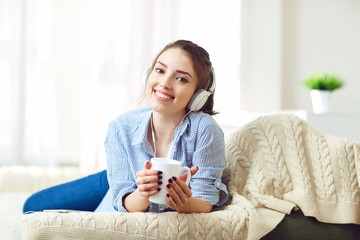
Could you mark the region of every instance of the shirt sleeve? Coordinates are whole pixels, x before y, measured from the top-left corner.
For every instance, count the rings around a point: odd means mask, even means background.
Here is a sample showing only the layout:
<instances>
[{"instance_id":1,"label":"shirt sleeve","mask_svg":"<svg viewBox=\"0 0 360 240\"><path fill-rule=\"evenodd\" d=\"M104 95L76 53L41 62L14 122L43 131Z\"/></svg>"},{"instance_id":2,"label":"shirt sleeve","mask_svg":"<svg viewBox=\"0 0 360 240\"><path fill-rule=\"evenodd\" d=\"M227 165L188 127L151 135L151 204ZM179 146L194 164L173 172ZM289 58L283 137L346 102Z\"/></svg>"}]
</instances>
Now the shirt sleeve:
<instances>
[{"instance_id":1,"label":"shirt sleeve","mask_svg":"<svg viewBox=\"0 0 360 240\"><path fill-rule=\"evenodd\" d=\"M190 187L194 197L200 198L212 205L221 206L228 198L228 192L225 184L222 183L221 179L223 171L225 167L225 145L224 136L219 126L215 123L209 123L211 124L206 123L200 124L197 139L196 148L194 152L192 162L193 166L198 166L199 168L198 172L192 176Z\"/></svg>"},{"instance_id":2,"label":"shirt sleeve","mask_svg":"<svg viewBox=\"0 0 360 240\"><path fill-rule=\"evenodd\" d=\"M136 186L134 178L130 169L130 164L128 161L128 157L124 146L126 146L126 142L120 129L115 128L114 124L110 123L109 126L108 131L105 142L105 149L107 162L108 174L108 178L112 199L114 209L120 212L127 212L123 205L123 198L127 195L136 190L137 186Z\"/></svg>"}]
</instances>

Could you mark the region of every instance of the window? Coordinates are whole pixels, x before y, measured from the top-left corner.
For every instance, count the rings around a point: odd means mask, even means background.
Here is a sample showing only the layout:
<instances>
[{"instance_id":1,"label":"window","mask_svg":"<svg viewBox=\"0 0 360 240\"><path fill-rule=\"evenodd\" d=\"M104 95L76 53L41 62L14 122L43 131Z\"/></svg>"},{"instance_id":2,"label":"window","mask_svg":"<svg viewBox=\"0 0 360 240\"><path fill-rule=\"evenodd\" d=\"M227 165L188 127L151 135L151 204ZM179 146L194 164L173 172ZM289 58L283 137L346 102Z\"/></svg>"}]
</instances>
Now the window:
<instances>
[{"instance_id":1,"label":"window","mask_svg":"<svg viewBox=\"0 0 360 240\"><path fill-rule=\"evenodd\" d=\"M217 82L215 101L215 108L220 112L222 117L230 116L234 108L240 108L240 1L234 0L223 2L212 0L152 0L78 0L74 1L48 0L38 0L20 1L0 0L0 72L1 78L0 87L0 114L6 118L0 118L0 129L2 133L0 139L1 149L11 149L6 153L0 151L2 164L40 164L45 165L68 164L78 164L88 167L105 166L103 146L108 123L119 114L142 105L144 85L142 78L143 71L150 65L153 58L164 45L178 39L188 39L205 48L209 53L215 69ZM6 50L10 43L12 51Z\"/></svg>"}]
</instances>

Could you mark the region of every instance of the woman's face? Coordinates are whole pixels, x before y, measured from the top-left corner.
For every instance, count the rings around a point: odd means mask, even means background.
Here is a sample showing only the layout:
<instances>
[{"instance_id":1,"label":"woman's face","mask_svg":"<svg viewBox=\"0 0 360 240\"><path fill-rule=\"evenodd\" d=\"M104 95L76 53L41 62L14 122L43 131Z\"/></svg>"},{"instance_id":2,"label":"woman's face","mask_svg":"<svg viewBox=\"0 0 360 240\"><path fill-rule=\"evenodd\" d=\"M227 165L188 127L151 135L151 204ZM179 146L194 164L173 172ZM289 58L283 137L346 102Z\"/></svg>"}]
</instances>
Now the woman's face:
<instances>
[{"instance_id":1,"label":"woman's face","mask_svg":"<svg viewBox=\"0 0 360 240\"><path fill-rule=\"evenodd\" d=\"M185 51L179 48L170 48L162 53L158 58L155 65L150 74L146 87L146 98L151 108L156 112L168 114L178 114L183 116L186 112L186 107L190 99L195 92L198 82L195 72L192 65L192 60Z\"/></svg>"}]
</instances>

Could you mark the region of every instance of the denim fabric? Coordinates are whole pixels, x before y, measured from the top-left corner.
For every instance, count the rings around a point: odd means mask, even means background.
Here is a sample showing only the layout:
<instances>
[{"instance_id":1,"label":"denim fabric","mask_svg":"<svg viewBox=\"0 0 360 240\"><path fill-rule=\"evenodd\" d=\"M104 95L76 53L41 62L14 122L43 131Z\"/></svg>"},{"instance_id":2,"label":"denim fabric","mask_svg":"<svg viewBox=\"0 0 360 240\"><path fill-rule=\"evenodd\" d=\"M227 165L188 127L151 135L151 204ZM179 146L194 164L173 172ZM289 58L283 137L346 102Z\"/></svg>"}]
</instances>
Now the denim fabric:
<instances>
[{"instance_id":1,"label":"denim fabric","mask_svg":"<svg viewBox=\"0 0 360 240\"><path fill-rule=\"evenodd\" d=\"M38 192L29 197L26 201L23 207L23 213L27 212L49 210L64 209L70 210L93 211L97 208L107 192L109 188L107 177L107 172L105 169L104 171L70 182L52 187Z\"/></svg>"}]
</instances>

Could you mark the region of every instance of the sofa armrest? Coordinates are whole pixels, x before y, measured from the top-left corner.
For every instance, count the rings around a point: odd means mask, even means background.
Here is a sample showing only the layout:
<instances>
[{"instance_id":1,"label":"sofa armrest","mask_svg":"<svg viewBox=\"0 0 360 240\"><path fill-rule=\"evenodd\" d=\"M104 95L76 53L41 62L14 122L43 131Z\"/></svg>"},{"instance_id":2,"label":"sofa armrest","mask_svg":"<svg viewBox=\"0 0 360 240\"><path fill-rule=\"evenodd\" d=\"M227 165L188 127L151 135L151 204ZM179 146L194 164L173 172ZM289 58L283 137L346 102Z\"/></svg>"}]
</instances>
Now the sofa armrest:
<instances>
[{"instance_id":1,"label":"sofa armrest","mask_svg":"<svg viewBox=\"0 0 360 240\"><path fill-rule=\"evenodd\" d=\"M5 166L0 168L0 192L33 192L38 191L42 189L73 180L86 176L96 172L100 170L81 169L77 167L52 167L30 166Z\"/></svg>"}]
</instances>

